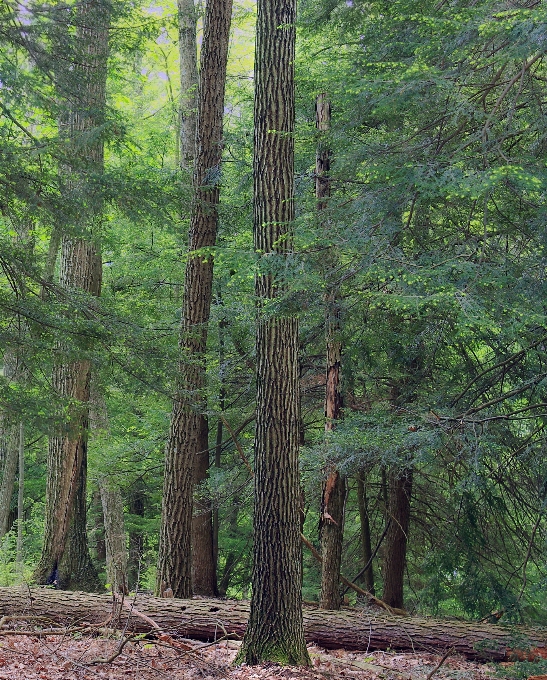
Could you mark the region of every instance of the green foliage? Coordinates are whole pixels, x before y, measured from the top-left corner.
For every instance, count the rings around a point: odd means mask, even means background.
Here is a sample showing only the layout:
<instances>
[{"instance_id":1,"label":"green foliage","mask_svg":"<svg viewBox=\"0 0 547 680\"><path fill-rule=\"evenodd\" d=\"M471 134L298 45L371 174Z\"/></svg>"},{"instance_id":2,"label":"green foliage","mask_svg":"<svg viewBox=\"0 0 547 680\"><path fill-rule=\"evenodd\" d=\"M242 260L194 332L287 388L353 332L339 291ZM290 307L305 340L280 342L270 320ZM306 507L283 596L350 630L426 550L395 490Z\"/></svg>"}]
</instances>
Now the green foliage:
<instances>
[{"instance_id":1,"label":"green foliage","mask_svg":"<svg viewBox=\"0 0 547 680\"><path fill-rule=\"evenodd\" d=\"M545 488L546 321L545 317L546 121L544 113L546 8L540 3L506 9L497 3L313 0L301 3L297 60L295 254L281 272L290 290L271 304L271 312L298 313L301 325L303 447L301 464L305 496L305 534L315 539L318 534L321 484L327 459L350 478L343 571L356 574L361 560L354 476L366 473L373 544L385 528L386 472L411 466L415 472L408 560L408 603L426 612L479 617L503 610L505 619L544 622ZM1 7L0 207L0 350L25 358L23 373L0 376L0 410L24 420L31 446L27 459L26 562L31 565L39 551L47 434L67 423L68 406L51 391L52 354L62 347L66 357L86 356L92 361L96 392L105 396L104 413L94 413L89 445L89 487L107 473L120 487L125 497L127 534L144 537L141 585L152 589L161 498L163 453L179 356L177 349L191 199L191 175L177 167L178 85L175 3L150 8L115 2L106 114L103 123L77 143L105 139L105 175L88 174L85 184L68 191L65 170L71 148L58 125L72 84L57 56L75 54L74 4L32 3L23 14L9 1ZM235 431L254 413L254 280L258 259L252 251L252 46L255 5L236 6L226 99L220 230L217 247L204 254L215 261L214 297L208 345L206 399L212 451L220 414ZM229 597L249 594L252 490L247 468L225 426L215 463L201 493L210 498L219 518L219 577ZM103 255L103 288L100 300L60 289L47 251L60 233L80 234L90 191L105 206L97 232ZM344 418L332 433L324 434L323 397L325 296L334 290L340 302ZM331 195L320 216L313 190L317 144L332 150ZM314 121L314 99L321 91L329 94L333 116L330 131L318 134ZM312 557L304 556L304 597L316 599L320 571ZM10 531L0 550L0 581L13 579L13 535ZM252 468L252 422L236 436ZM146 488L142 515L130 509L133 492ZM97 502L90 509L90 525L101 525ZM382 550L373 563L380 593ZM270 273L279 273L280 260L269 258Z\"/></svg>"}]
</instances>

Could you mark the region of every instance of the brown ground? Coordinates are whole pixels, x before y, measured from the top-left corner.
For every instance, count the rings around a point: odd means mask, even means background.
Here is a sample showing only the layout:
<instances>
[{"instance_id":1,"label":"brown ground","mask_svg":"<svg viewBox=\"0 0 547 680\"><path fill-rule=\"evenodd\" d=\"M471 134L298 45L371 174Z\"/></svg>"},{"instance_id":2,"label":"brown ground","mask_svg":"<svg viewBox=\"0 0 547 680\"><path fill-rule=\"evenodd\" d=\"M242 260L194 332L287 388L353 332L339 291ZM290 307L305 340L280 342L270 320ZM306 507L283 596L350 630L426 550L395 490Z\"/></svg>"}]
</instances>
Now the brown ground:
<instances>
[{"instance_id":1,"label":"brown ground","mask_svg":"<svg viewBox=\"0 0 547 680\"><path fill-rule=\"evenodd\" d=\"M0 634L0 680L93 680L101 678L106 680L275 680L317 680L343 678L358 680L426 680L441 660L440 656L424 652L412 654L380 652L366 653L351 653L340 650L327 652L311 645L309 650L313 663L312 668L281 667L276 665L246 666L235 667L231 665L240 643L233 641L223 641L210 645L188 641L192 651L177 650L168 644L143 640L128 642L117 657L107 663L98 662L114 655L120 646L121 632L113 633L111 638L79 638L73 634L39 637L35 636ZM434 680L485 680L492 675L491 667L450 655L434 674Z\"/></svg>"}]
</instances>

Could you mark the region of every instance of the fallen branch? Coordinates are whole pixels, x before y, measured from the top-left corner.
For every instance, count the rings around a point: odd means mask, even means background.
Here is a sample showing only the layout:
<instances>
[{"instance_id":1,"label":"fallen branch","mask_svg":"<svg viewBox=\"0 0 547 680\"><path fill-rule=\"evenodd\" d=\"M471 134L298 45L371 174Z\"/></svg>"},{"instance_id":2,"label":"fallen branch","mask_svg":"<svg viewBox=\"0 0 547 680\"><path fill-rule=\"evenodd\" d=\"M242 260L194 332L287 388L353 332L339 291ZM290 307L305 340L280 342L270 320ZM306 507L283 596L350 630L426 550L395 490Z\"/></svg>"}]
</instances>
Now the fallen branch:
<instances>
[{"instance_id":1,"label":"fallen branch","mask_svg":"<svg viewBox=\"0 0 547 680\"><path fill-rule=\"evenodd\" d=\"M435 668L426 676L426 680L431 680L431 679L435 673L439 670L448 657L455 651L454 647L450 647L446 652L441 659Z\"/></svg>"}]
</instances>

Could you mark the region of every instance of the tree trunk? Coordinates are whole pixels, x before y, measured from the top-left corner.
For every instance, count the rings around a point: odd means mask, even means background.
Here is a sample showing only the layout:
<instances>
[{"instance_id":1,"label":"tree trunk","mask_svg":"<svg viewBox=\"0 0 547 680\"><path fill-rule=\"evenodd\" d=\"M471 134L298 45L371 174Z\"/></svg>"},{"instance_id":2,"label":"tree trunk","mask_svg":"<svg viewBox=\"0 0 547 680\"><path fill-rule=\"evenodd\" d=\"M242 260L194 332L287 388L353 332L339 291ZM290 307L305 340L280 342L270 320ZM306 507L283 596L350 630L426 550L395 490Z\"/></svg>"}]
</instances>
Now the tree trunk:
<instances>
[{"instance_id":1,"label":"tree trunk","mask_svg":"<svg viewBox=\"0 0 547 680\"><path fill-rule=\"evenodd\" d=\"M239 659L249 664L271 661L286 664L300 665L309 662L302 630L301 605L301 586L302 582L298 458L299 424L297 320L293 318L260 320L257 332L257 362L258 382L255 463L254 549L253 556L252 600L249 624Z\"/></svg>"},{"instance_id":2,"label":"tree trunk","mask_svg":"<svg viewBox=\"0 0 547 680\"><path fill-rule=\"evenodd\" d=\"M332 465L323 490L321 532L321 550L322 558L320 606L324 609L339 609L342 601L340 590L340 576L345 506L347 491L346 479Z\"/></svg>"},{"instance_id":3,"label":"tree trunk","mask_svg":"<svg viewBox=\"0 0 547 680\"><path fill-rule=\"evenodd\" d=\"M73 514L66 543L66 547L58 564L56 588L66 589L103 592L103 586L98 577L97 571L90 557L87 534L87 498L86 494L87 482L87 441L83 440L81 464L74 501Z\"/></svg>"},{"instance_id":4,"label":"tree trunk","mask_svg":"<svg viewBox=\"0 0 547 680\"><path fill-rule=\"evenodd\" d=\"M218 325L218 347L219 379L220 383L219 392L219 410L221 414L225 412L226 400L225 371L225 329L228 323L223 315L219 320ZM219 531L220 527L219 518L219 510L218 503L214 503L212 520L213 528L213 558L215 569L218 578L219 541ZM220 469L222 464L223 421L219 416L217 423L215 446L214 462L215 468ZM217 301L217 305L223 310L223 302L221 286L219 286ZM226 595L226 588L222 594L221 585L219 582L217 595Z\"/></svg>"},{"instance_id":5,"label":"tree trunk","mask_svg":"<svg viewBox=\"0 0 547 680\"><path fill-rule=\"evenodd\" d=\"M76 205L81 212L80 221L75 225L71 234L64 234L62 240L60 285L71 295L100 295L101 270L98 246L103 205L101 193L94 178L103 172L103 142L101 137L86 141L90 131L99 128L104 122L110 10L108 3L98 0L88 0L78 5L75 23L77 27L72 66L63 74L67 90L61 94L72 103L67 119L70 146L67 170L67 198L76 214ZM86 511L85 494L89 390L91 365L88 358L73 359L74 351L58 346L51 385L62 401L69 404L65 427L59 428L49 439L44 540L41 558L35 572L35 579L40 583L54 583L59 587L72 587L82 584L99 586L89 555L86 534ZM78 349L82 356L90 350L83 342ZM78 304L71 313L78 314Z\"/></svg>"},{"instance_id":6,"label":"tree trunk","mask_svg":"<svg viewBox=\"0 0 547 680\"><path fill-rule=\"evenodd\" d=\"M232 0L211 0L206 7L201 63L198 118L197 155L194 171L194 197L189 238L189 257L186 268L180 344L181 354L177 392L173 407L166 458L157 580L157 590L170 587L176 596L190 596L192 592L192 519L193 513L194 465L199 476L208 466L208 434L203 397L205 382L205 356L212 289L213 261L211 252L194 252L213 247L216 241L222 148L222 133L227 56L231 18ZM207 520L210 525L194 546L197 562L205 570L199 588L211 594L216 591L213 554L212 522L210 512ZM200 519L200 529L206 520Z\"/></svg>"},{"instance_id":7,"label":"tree trunk","mask_svg":"<svg viewBox=\"0 0 547 680\"><path fill-rule=\"evenodd\" d=\"M372 547L371 540L370 521L368 511L368 500L366 492L366 474L363 469L357 476L357 495L360 521L363 562L363 566L369 565L362 577L365 589L373 595L375 594L374 575L372 560Z\"/></svg>"},{"instance_id":8,"label":"tree trunk","mask_svg":"<svg viewBox=\"0 0 547 680\"><path fill-rule=\"evenodd\" d=\"M501 661L517 658L547 658L547 636L544 631L521 627L507 628L490 624L429 619L389 617L376 612L371 614L359 608L330 611L307 607L303 610L303 617L306 641L325 648L364 651L383 649L414 652L421 650L443 653L450 648L470 659ZM134 604L134 609L151 618L164 630L175 636L211 641L226 633L233 638L244 635L249 609L249 602L206 599L186 600L155 598L139 595ZM26 588L0 588L0 609L3 615L26 614L30 616L42 616L68 624L80 625L84 622L98 623L107 620L112 610L112 597L108 595L95 595L84 593L61 593L48 589L33 588L31 592ZM149 632L152 626L134 611L127 624L127 631ZM125 628L128 617L121 615L119 624ZM128 616L132 603L126 601L125 606ZM115 625L110 620L108 626Z\"/></svg>"},{"instance_id":9,"label":"tree trunk","mask_svg":"<svg viewBox=\"0 0 547 680\"><path fill-rule=\"evenodd\" d=\"M258 0L255 70L254 205L254 245L260 259L255 288L259 309L256 337L257 371L257 397L255 442L254 531L252 597L249 623L237 661L255 664L267 661L299 665L310 663L304 640L301 609L302 559L300 536L300 489L298 459L300 420L298 365L298 322L296 317L276 315L264 310L269 300L285 292L286 286L282 276L292 244L294 212L294 69L296 5L293 0Z\"/></svg>"},{"instance_id":10,"label":"tree trunk","mask_svg":"<svg viewBox=\"0 0 547 680\"><path fill-rule=\"evenodd\" d=\"M320 530L321 536L322 565L320 606L325 609L339 609L342 601L339 585L347 488L346 479L337 469L333 460L327 460L327 479L323 486ZM341 416L342 398L340 385L341 373L340 310L336 286L329 282L330 268L333 259L331 250L327 257L325 272L327 283L327 292L325 299L326 373L325 410L325 429L327 433L333 430ZM327 207L327 199L330 195L330 151L320 139L316 157L316 195L319 214ZM330 104L325 93L318 95L316 102L316 127L319 132L326 132L330 125ZM325 446L329 446L328 435Z\"/></svg>"},{"instance_id":11,"label":"tree trunk","mask_svg":"<svg viewBox=\"0 0 547 680\"><path fill-rule=\"evenodd\" d=\"M0 488L0 539L11 529L9 521L18 463L19 454L18 443L18 427L4 418L3 429L2 436L4 440L4 464L2 480Z\"/></svg>"},{"instance_id":12,"label":"tree trunk","mask_svg":"<svg viewBox=\"0 0 547 680\"><path fill-rule=\"evenodd\" d=\"M140 529L130 528L129 533L129 550L128 573L128 586L131 591L137 590L139 583L142 569L141 564L144 553L145 544L144 532ZM129 498L129 514L138 517L144 517L145 511L145 501L146 497L144 488L138 480L130 491Z\"/></svg>"},{"instance_id":13,"label":"tree trunk","mask_svg":"<svg viewBox=\"0 0 547 680\"><path fill-rule=\"evenodd\" d=\"M99 489L94 489L92 496L92 503L93 513L95 516L95 520L92 532L95 540L96 561L101 566L106 564L106 549L104 525L104 519Z\"/></svg>"},{"instance_id":14,"label":"tree trunk","mask_svg":"<svg viewBox=\"0 0 547 680\"><path fill-rule=\"evenodd\" d=\"M180 80L181 89L180 104L180 163L183 168L191 170L195 156L196 140L196 128L198 93L198 81L196 47L196 12L194 0L178 0L179 46Z\"/></svg>"},{"instance_id":15,"label":"tree trunk","mask_svg":"<svg viewBox=\"0 0 547 680\"><path fill-rule=\"evenodd\" d=\"M347 488L346 479L337 469L333 460L327 462L327 478L323 488L321 516L321 534L322 566L320 606L325 609L339 609L341 605L341 597L339 585ZM325 412L325 428L327 432L334 430L336 421L340 418L342 401L340 388L341 344L337 337L339 332L339 314L336 296L333 292L327 299L327 318L326 322L327 358ZM326 446L330 445L327 438Z\"/></svg>"},{"instance_id":16,"label":"tree trunk","mask_svg":"<svg viewBox=\"0 0 547 680\"><path fill-rule=\"evenodd\" d=\"M99 482L105 528L106 555L107 567L107 580L111 585L112 593L128 594L127 558L126 537L124 527L124 520L122 496L119 487L113 485L103 478Z\"/></svg>"},{"instance_id":17,"label":"tree trunk","mask_svg":"<svg viewBox=\"0 0 547 680\"><path fill-rule=\"evenodd\" d=\"M24 479L25 463L24 456L25 450L24 427L22 420L19 425L19 436L18 459L19 466L18 475L17 515L17 533L16 556L17 571L22 578L24 571L23 531L24 513Z\"/></svg>"},{"instance_id":18,"label":"tree trunk","mask_svg":"<svg viewBox=\"0 0 547 680\"><path fill-rule=\"evenodd\" d=\"M4 412L0 422L0 436L3 464L2 482L0 488L0 539L11 529L10 517L19 457L20 431L20 423L17 423ZM18 348L8 347L4 355L4 377L8 380L15 383L23 379L23 357L24 337L21 337ZM20 235L21 240L28 242L29 238L28 229L25 233ZM21 321L18 327L21 331Z\"/></svg>"},{"instance_id":19,"label":"tree trunk","mask_svg":"<svg viewBox=\"0 0 547 680\"><path fill-rule=\"evenodd\" d=\"M200 485L207 479L210 459L206 444L208 431L206 418L202 421L206 431L203 435L205 449L196 456L194 463L194 475L195 503L192 521L192 567L193 591L194 595L213 596L218 595L213 529L213 515L210 495Z\"/></svg>"},{"instance_id":20,"label":"tree trunk","mask_svg":"<svg viewBox=\"0 0 547 680\"><path fill-rule=\"evenodd\" d=\"M410 509L412 489L412 469L399 470L395 469L389 473L389 492L388 511L391 521L387 531L385 542L385 555L383 567L383 591L382 600L391 607L404 608L403 588L406 559L407 540L410 521Z\"/></svg>"}]
</instances>

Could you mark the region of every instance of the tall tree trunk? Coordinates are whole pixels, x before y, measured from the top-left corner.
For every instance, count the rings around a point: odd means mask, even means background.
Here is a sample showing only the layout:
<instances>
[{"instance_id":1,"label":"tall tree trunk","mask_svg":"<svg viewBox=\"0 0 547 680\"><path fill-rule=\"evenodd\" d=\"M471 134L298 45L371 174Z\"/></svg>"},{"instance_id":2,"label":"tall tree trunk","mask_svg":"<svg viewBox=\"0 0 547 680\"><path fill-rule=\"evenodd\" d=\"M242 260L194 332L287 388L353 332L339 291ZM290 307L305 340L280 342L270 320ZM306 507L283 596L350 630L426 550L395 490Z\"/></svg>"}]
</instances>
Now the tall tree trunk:
<instances>
[{"instance_id":1,"label":"tall tree trunk","mask_svg":"<svg viewBox=\"0 0 547 680\"><path fill-rule=\"evenodd\" d=\"M294 70L296 4L294 0L258 0L255 70L254 205L254 246L261 259L255 285L258 307L256 342L257 366L257 397L255 442L254 533L252 596L249 623L237 660L251 664L269 661L299 665L310 664L304 637L301 605L302 561L300 534L300 487L298 461L300 413L298 365L298 322L296 317L275 315L268 309L267 301L283 294L287 288L281 277L292 247L292 233L294 214Z\"/></svg>"},{"instance_id":2,"label":"tall tree trunk","mask_svg":"<svg viewBox=\"0 0 547 680\"><path fill-rule=\"evenodd\" d=\"M19 465L18 476L18 491L17 514L17 533L16 556L17 571L22 578L24 569L23 532L24 512L24 473L25 467L24 462L24 453L25 449L24 442L24 426L22 420L19 425L19 434L18 461Z\"/></svg>"},{"instance_id":3,"label":"tall tree trunk","mask_svg":"<svg viewBox=\"0 0 547 680\"><path fill-rule=\"evenodd\" d=\"M385 543L385 556L383 566L383 601L390 606L402 609L404 605L403 591L407 543L410 520L410 512L412 488L412 478L413 474L411 469L392 469L389 475L389 494L388 511L391 521L386 534Z\"/></svg>"},{"instance_id":4,"label":"tall tree trunk","mask_svg":"<svg viewBox=\"0 0 547 680\"><path fill-rule=\"evenodd\" d=\"M171 588L176 597L189 597L192 593L192 546L196 555L196 563L204 566L198 587L209 594L216 593L216 577L214 570L211 509L200 520L211 525L210 530L191 546L194 483L204 477L209 464L207 419L204 414L205 356L212 290L213 260L210 252L198 252L215 245L217 232L225 84L232 0L212 0L207 3L201 56L200 87L198 113L197 154L194 171L194 197L189 238L189 256L186 267L180 343L181 354L177 392L173 407L166 457L157 582L157 589Z\"/></svg>"},{"instance_id":5,"label":"tall tree trunk","mask_svg":"<svg viewBox=\"0 0 547 680\"><path fill-rule=\"evenodd\" d=\"M321 516L321 540L322 566L320 606L325 609L339 609L341 604L340 584L340 571L343 537L345 506L347 490L346 479L337 469L333 460L327 460L327 478L323 486ZM330 251L326 261L325 274L327 281L327 293L325 299L326 373L325 410L325 429L327 433L333 430L341 416L342 398L340 386L341 373L340 310L336 285L329 281L330 269L333 259ZM330 195L330 168L331 152L320 138L316 158L316 194L319 217L322 222L321 214L327 206L327 200ZM323 93L316 98L316 126L319 133L328 131L330 124L330 105L327 95ZM330 446L326 437L326 447Z\"/></svg>"},{"instance_id":6,"label":"tall tree trunk","mask_svg":"<svg viewBox=\"0 0 547 680\"><path fill-rule=\"evenodd\" d=\"M64 81L69 91L61 93L72 103L68 117L69 155L67 170L68 200L72 201L75 212L77 203L81 211L80 220L71 233L64 234L62 239L60 285L71 295L100 295L101 270L98 246L102 211L102 197L95 178L103 172L103 141L100 135L87 141L88 134L104 123L110 6L105 0L84 0L78 7L75 23L77 27L72 66L66 70ZM41 558L34 575L38 583L54 583L60 587L100 587L89 553L86 534L86 506L85 497L89 390L91 365L88 358L73 359L74 353L59 345L56 352L52 386L61 399L70 405L66 426L57 430L49 440L44 540ZM89 348L82 345L79 349L83 358Z\"/></svg>"},{"instance_id":7,"label":"tall tree trunk","mask_svg":"<svg viewBox=\"0 0 547 680\"><path fill-rule=\"evenodd\" d=\"M144 552L144 532L140 529L133 528L129 530L129 551L128 574L128 586L131 591L138 589L141 572L141 564ZM144 486L137 482L130 492L129 497L129 514L139 517L144 517L146 497L145 493Z\"/></svg>"},{"instance_id":8,"label":"tall tree trunk","mask_svg":"<svg viewBox=\"0 0 547 680\"><path fill-rule=\"evenodd\" d=\"M128 594L127 555L122 496L119 487L111 483L105 478L101 478L99 483L105 527L106 556L107 564L107 578L113 593Z\"/></svg>"},{"instance_id":9,"label":"tall tree trunk","mask_svg":"<svg viewBox=\"0 0 547 680\"><path fill-rule=\"evenodd\" d=\"M17 423L7 414L0 414L0 448L3 454L0 459L4 463L2 481L0 488L0 539L11 529L10 517L16 476L18 467L21 475L21 450L23 435L23 421ZM26 321L18 315L17 320L18 339L12 345L7 347L3 359L3 371L5 379L13 383L21 382L26 379L25 358L25 346L29 330ZM26 220L19 223L15 221L13 225L15 233L14 242L30 257L33 253L34 245L33 224L32 220ZM18 296L25 297L28 292L24 275L15 268L12 283L16 288ZM18 535L22 529L21 522L18 523Z\"/></svg>"},{"instance_id":10,"label":"tall tree trunk","mask_svg":"<svg viewBox=\"0 0 547 680\"><path fill-rule=\"evenodd\" d=\"M361 538L363 561L364 566L369 565L362 577L366 590L372 594L375 595L374 574L372 561L372 549L371 538L370 521L368 509L368 500L366 492L366 473L363 469L357 476L357 494L361 531Z\"/></svg>"},{"instance_id":11,"label":"tall tree trunk","mask_svg":"<svg viewBox=\"0 0 547 680\"><path fill-rule=\"evenodd\" d=\"M225 339L224 334L227 324L226 320L223 316L218 323L218 344L219 378L220 383L219 394L219 409L221 414L224 412L226 399L225 374ZM213 557L215 568L215 572L218 576L219 540L219 527L220 529L218 503L215 503L213 510ZM217 422L214 462L215 468L220 469L222 462L222 455L223 425L222 418L219 418ZM218 306L223 309L222 289L219 286L217 301ZM218 586L219 595L221 595L220 583Z\"/></svg>"},{"instance_id":12,"label":"tall tree trunk","mask_svg":"<svg viewBox=\"0 0 547 680\"><path fill-rule=\"evenodd\" d=\"M179 48L180 78L181 91L180 102L180 124L179 128L180 164L183 168L191 170L195 156L196 142L196 127L198 96L198 81L196 47L196 24L197 18L194 0L178 0Z\"/></svg>"}]
</instances>

